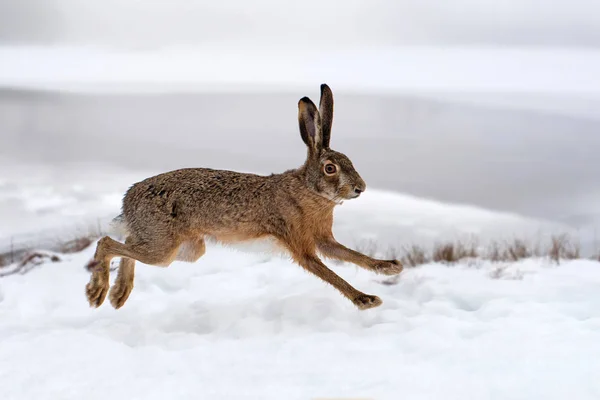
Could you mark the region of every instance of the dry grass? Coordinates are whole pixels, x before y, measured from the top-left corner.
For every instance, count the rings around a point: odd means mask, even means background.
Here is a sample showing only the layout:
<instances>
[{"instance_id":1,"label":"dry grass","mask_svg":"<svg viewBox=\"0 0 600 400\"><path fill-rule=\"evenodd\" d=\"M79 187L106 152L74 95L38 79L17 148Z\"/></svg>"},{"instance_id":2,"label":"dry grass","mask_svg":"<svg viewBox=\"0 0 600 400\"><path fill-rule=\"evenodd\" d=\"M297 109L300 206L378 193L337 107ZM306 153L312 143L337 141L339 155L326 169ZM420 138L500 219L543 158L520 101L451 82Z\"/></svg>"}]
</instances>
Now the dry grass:
<instances>
[{"instance_id":1,"label":"dry grass","mask_svg":"<svg viewBox=\"0 0 600 400\"><path fill-rule=\"evenodd\" d=\"M5 253L1 254L0 255L0 267L3 267L11 264L14 263L16 257L15 252L13 239L11 236L10 243L10 250ZM20 255L23 253L19 254Z\"/></svg>"},{"instance_id":2,"label":"dry grass","mask_svg":"<svg viewBox=\"0 0 600 400\"><path fill-rule=\"evenodd\" d=\"M10 246L10 250L0 255L0 268L15 265L11 270L17 272L6 272L0 273L0 277L17 273L25 273L40 263L44 263L40 260L47 258L52 262L56 262L55 256L48 258L42 255L47 254L43 251L38 251L33 247L25 245L14 247L11 240ZM104 234L99 226L94 226L90 225L66 238L56 237L50 245L44 248L48 251L63 254L76 253L84 250L93 244L99 238Z\"/></svg>"},{"instance_id":3,"label":"dry grass","mask_svg":"<svg viewBox=\"0 0 600 400\"><path fill-rule=\"evenodd\" d=\"M95 237L84 236L84 237L75 238L65 242L59 244L57 251L64 254L74 253L82 251L90 246L97 238Z\"/></svg>"},{"instance_id":4,"label":"dry grass","mask_svg":"<svg viewBox=\"0 0 600 400\"><path fill-rule=\"evenodd\" d=\"M0 274L0 278L11 275L20 274L22 275L27 273L36 267L48 262L57 262L61 261L60 257L54 254L43 252L32 252L26 254L16 266L8 271L2 272Z\"/></svg>"},{"instance_id":5,"label":"dry grass","mask_svg":"<svg viewBox=\"0 0 600 400\"><path fill-rule=\"evenodd\" d=\"M387 251L390 256L403 262L405 267L414 267L432 262L442 263L450 265L460 262L476 260L484 260L499 263L508 263L530 258L547 258L558 264L563 260L581 259L582 257L579 243L566 234L551 236L548 244L545 248L538 243L530 243L521 239L517 239L501 242L493 241L482 250L474 240L470 242L458 241L437 243L429 250L417 245L400 247ZM376 254L376 246L370 241L369 250L372 254ZM590 259L600 261L600 253Z\"/></svg>"},{"instance_id":6,"label":"dry grass","mask_svg":"<svg viewBox=\"0 0 600 400\"><path fill-rule=\"evenodd\" d=\"M519 270L509 269L510 264L527 258L546 258L557 264L562 260L582 259L579 243L566 234L552 236L547 247L543 247L538 243L529 243L520 239L514 239L510 241L498 242L491 242L482 250L474 241L468 242L460 241L438 243L428 250L418 245L407 246L388 249L387 255L402 262L405 268L411 268L434 262L450 265L460 262L478 266L480 261L489 261L495 264L490 273L491 279L505 279L518 280L523 279L524 273ZM397 284L400 279L398 275L379 281L387 286ZM368 249L372 254L377 254L375 242L369 241ZM600 261L600 252L590 259Z\"/></svg>"},{"instance_id":7,"label":"dry grass","mask_svg":"<svg viewBox=\"0 0 600 400\"><path fill-rule=\"evenodd\" d=\"M25 256L27 254L33 250L29 248L24 248L22 249L14 249L9 251L5 253L0 254L0 268L8 266L14 264L18 260Z\"/></svg>"},{"instance_id":8,"label":"dry grass","mask_svg":"<svg viewBox=\"0 0 600 400\"><path fill-rule=\"evenodd\" d=\"M455 263L462 260L479 258L479 254L475 243L465 244L462 242L458 241L454 242L439 243L434 246L431 257L432 261L450 264Z\"/></svg>"},{"instance_id":9,"label":"dry grass","mask_svg":"<svg viewBox=\"0 0 600 400\"><path fill-rule=\"evenodd\" d=\"M511 241L507 241L502 244L498 242L493 242L489 245L486 254L481 258L494 262L516 262L520 260L535 257L542 257L543 253L538 244L528 243L521 239L514 239Z\"/></svg>"},{"instance_id":10,"label":"dry grass","mask_svg":"<svg viewBox=\"0 0 600 400\"><path fill-rule=\"evenodd\" d=\"M426 252L422 247L416 245L412 245L404 251L404 256L396 257L395 258L400 260L405 266L415 267L419 265L425 264L431 261Z\"/></svg>"},{"instance_id":11,"label":"dry grass","mask_svg":"<svg viewBox=\"0 0 600 400\"><path fill-rule=\"evenodd\" d=\"M61 253L66 254L79 252L87 248L97 240L106 234L101 228L99 223L96 225L91 224L79 229L68 237L59 237L55 238L52 250Z\"/></svg>"},{"instance_id":12,"label":"dry grass","mask_svg":"<svg viewBox=\"0 0 600 400\"><path fill-rule=\"evenodd\" d=\"M378 247L377 242L373 239L364 239L360 241L356 243L355 242L354 248L358 251L366 255L371 257L375 257Z\"/></svg>"},{"instance_id":13,"label":"dry grass","mask_svg":"<svg viewBox=\"0 0 600 400\"><path fill-rule=\"evenodd\" d=\"M582 258L581 257L580 247L579 243L575 243L566 235L561 235L552 237L551 244L548 253L549 258L556 263L560 265L560 260L563 259L569 260Z\"/></svg>"},{"instance_id":14,"label":"dry grass","mask_svg":"<svg viewBox=\"0 0 600 400\"><path fill-rule=\"evenodd\" d=\"M504 260L509 261L515 262L523 259L530 258L534 255L529 245L523 241L519 239L515 239L514 241L508 244L505 251Z\"/></svg>"}]
</instances>

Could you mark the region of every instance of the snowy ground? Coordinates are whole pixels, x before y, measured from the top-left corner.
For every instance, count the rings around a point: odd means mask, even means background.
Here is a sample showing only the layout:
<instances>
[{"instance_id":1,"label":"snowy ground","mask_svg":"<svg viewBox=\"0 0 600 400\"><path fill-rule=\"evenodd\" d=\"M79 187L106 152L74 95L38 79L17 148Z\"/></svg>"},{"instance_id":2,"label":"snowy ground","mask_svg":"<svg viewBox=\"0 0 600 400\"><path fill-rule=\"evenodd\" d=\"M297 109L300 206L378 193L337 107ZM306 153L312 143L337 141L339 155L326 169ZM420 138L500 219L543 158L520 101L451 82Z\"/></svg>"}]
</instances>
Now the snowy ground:
<instances>
[{"instance_id":1,"label":"snowy ground","mask_svg":"<svg viewBox=\"0 0 600 400\"><path fill-rule=\"evenodd\" d=\"M597 399L600 395L600 316L600 264L589 261L572 261L557 266L541 259L509 265L429 265L405 271L397 286L380 285L378 277L349 265L329 265L358 289L382 297L382 307L359 312L336 291L286 260L253 253L248 254L214 246L195 264L176 263L166 269L137 264L135 288L125 307L116 312L107 301L100 309L89 309L83 291L89 275L83 268L94 248L65 257L63 262L46 264L26 274L0 279L0 395L2 399L212 399L308 399L323 398L420 399Z\"/></svg>"}]
</instances>

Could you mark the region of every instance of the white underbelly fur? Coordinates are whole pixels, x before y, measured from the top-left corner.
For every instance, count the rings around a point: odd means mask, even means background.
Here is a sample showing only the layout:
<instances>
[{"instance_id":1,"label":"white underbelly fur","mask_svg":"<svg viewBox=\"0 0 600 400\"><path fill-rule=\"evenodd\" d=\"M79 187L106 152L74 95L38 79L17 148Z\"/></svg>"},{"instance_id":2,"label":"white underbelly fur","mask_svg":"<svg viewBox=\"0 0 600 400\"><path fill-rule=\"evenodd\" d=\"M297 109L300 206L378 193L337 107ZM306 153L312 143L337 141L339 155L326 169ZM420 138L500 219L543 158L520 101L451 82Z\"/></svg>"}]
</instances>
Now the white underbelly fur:
<instances>
[{"instance_id":1,"label":"white underbelly fur","mask_svg":"<svg viewBox=\"0 0 600 400\"><path fill-rule=\"evenodd\" d=\"M277 240L271 237L257 239L253 239L235 242L222 242L218 240L213 236L206 236L205 240L207 244L218 244L222 246L247 253L251 253L269 255L287 258L290 256L288 251L277 242Z\"/></svg>"}]
</instances>

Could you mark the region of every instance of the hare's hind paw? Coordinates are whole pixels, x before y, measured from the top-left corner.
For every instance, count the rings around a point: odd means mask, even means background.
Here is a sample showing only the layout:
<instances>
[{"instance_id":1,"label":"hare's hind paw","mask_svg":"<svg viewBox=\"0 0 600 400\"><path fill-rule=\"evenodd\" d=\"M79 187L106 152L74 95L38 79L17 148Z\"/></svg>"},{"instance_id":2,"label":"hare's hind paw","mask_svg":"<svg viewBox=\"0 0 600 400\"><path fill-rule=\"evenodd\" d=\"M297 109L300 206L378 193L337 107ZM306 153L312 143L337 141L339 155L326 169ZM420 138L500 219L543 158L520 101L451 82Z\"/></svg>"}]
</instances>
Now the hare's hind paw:
<instances>
[{"instance_id":1,"label":"hare's hind paw","mask_svg":"<svg viewBox=\"0 0 600 400\"><path fill-rule=\"evenodd\" d=\"M387 275L397 275L401 273L403 269L403 265L399 261L395 260L384 260L379 262L374 269L376 273Z\"/></svg>"},{"instance_id":2,"label":"hare's hind paw","mask_svg":"<svg viewBox=\"0 0 600 400\"><path fill-rule=\"evenodd\" d=\"M109 288L108 283L103 283L90 281L86 286L86 293L88 301L91 307L99 307L104 301L108 292Z\"/></svg>"},{"instance_id":3,"label":"hare's hind paw","mask_svg":"<svg viewBox=\"0 0 600 400\"><path fill-rule=\"evenodd\" d=\"M86 286L86 295L89 303L91 307L99 307L104 301L108 292L109 288L109 282L107 274L103 271L94 271L91 278L89 282Z\"/></svg>"},{"instance_id":4,"label":"hare's hind paw","mask_svg":"<svg viewBox=\"0 0 600 400\"><path fill-rule=\"evenodd\" d=\"M378 297L373 295L361 294L352 301L359 309L364 310L377 307L382 304L382 300Z\"/></svg>"},{"instance_id":5,"label":"hare's hind paw","mask_svg":"<svg viewBox=\"0 0 600 400\"><path fill-rule=\"evenodd\" d=\"M133 282L126 282L123 280L117 280L110 290L109 299L111 304L115 309L119 309L124 305L128 298L133 288Z\"/></svg>"}]
</instances>

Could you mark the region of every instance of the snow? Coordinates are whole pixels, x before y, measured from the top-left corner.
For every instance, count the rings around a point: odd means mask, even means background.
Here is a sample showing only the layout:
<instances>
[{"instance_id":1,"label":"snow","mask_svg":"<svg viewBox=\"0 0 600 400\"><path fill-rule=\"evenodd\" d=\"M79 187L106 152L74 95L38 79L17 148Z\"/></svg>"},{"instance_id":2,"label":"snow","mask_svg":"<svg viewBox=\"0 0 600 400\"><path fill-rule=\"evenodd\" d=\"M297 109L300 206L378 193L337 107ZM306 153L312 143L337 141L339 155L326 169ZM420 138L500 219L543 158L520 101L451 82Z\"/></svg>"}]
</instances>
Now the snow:
<instances>
[{"instance_id":1,"label":"snow","mask_svg":"<svg viewBox=\"0 0 600 400\"><path fill-rule=\"evenodd\" d=\"M29 247L55 245L57 241L69 239L75 235L88 234L105 228L109 220L118 214L123 194L130 184L142 179L142 175L104 166L77 165L59 166L33 162L18 162L0 157L0 168L3 172L0 191L0 252L6 251L9 245Z\"/></svg>"},{"instance_id":2,"label":"snow","mask_svg":"<svg viewBox=\"0 0 600 400\"><path fill-rule=\"evenodd\" d=\"M398 285L382 286L380 277L350 265L328 265L361 291L382 297L382 307L360 312L333 289L286 259L210 246L205 256L193 264L177 262L167 269L137 264L135 287L126 305L116 312L107 301L98 309L89 308L83 291L89 277L83 267L94 252L94 245L80 254L63 255L63 262L44 264L26 274L0 279L0 394L3 399L59 398L64 399L260 398L266 399L364 398L381 399L535 399L596 399L600 394L600 319L596 311L600 308L600 264L590 261L572 261L556 265L542 259L512 264L428 265L404 271Z\"/></svg>"}]
</instances>

